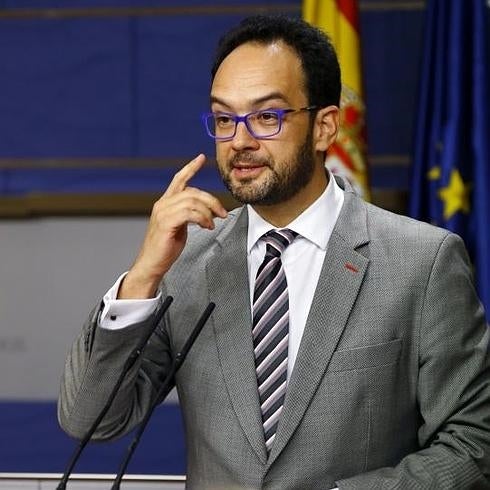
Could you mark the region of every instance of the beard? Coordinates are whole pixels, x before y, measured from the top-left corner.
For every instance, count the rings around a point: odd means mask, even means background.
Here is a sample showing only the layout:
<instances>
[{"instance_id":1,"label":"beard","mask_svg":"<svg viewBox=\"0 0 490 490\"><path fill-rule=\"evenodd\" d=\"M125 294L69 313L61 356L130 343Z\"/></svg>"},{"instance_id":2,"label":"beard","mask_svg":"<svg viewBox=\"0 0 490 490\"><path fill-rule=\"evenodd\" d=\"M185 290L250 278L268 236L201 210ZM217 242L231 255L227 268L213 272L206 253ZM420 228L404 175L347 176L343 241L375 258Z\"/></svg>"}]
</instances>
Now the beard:
<instances>
[{"instance_id":1,"label":"beard","mask_svg":"<svg viewBox=\"0 0 490 490\"><path fill-rule=\"evenodd\" d=\"M223 182L236 200L244 204L259 205L273 205L285 202L293 197L311 181L315 167L314 153L312 149L312 137L310 131L304 142L293 157L282 162L278 166L272 157L266 158L257 158L252 152L246 151L236 153L224 166L218 165ZM261 182L256 182L254 178L242 179L237 183L232 181L230 175L234 165L239 162L266 166L269 170Z\"/></svg>"}]
</instances>

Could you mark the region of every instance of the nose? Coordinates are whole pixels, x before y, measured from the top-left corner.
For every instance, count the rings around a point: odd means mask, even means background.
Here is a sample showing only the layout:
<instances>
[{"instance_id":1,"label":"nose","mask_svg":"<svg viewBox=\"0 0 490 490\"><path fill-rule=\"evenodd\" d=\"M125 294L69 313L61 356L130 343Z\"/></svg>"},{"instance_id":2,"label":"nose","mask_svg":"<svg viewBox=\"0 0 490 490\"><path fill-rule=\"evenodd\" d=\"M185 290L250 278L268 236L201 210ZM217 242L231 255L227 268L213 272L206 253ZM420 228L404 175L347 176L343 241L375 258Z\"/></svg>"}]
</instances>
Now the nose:
<instances>
[{"instance_id":1,"label":"nose","mask_svg":"<svg viewBox=\"0 0 490 490\"><path fill-rule=\"evenodd\" d=\"M236 133L232 141L232 148L236 151L240 151L246 149L259 149L260 143L253 136L249 131L244 121L238 121L236 129Z\"/></svg>"}]
</instances>

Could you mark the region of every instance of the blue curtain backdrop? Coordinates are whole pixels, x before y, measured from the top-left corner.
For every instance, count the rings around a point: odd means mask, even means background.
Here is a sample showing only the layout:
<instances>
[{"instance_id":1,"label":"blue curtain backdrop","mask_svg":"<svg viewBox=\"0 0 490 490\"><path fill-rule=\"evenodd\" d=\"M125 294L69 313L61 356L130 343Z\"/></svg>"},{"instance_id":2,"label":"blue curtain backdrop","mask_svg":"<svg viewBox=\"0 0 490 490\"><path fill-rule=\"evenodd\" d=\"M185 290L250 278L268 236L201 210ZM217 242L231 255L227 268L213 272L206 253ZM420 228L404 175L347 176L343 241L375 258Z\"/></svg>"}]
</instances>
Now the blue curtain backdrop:
<instances>
[{"instance_id":1,"label":"blue curtain backdrop","mask_svg":"<svg viewBox=\"0 0 490 490\"><path fill-rule=\"evenodd\" d=\"M411 216L428 221L456 232L463 237L475 265L475 273L478 291L487 311L487 321L490 321L490 198L490 163L489 140L490 134L488 96L489 82L487 60L487 37L486 9L484 0L453 1L441 0L431 0L428 4L423 64L421 76L420 98L416 127L410 211Z\"/></svg>"}]
</instances>

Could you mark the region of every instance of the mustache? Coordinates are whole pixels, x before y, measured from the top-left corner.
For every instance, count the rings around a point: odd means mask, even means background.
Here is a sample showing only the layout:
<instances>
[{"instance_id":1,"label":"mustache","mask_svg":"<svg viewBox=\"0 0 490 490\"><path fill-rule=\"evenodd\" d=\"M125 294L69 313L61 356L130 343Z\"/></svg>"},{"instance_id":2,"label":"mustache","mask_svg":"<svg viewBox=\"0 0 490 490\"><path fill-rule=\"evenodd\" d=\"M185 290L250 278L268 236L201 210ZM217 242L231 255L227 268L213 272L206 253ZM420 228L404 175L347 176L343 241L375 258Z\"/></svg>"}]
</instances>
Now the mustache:
<instances>
[{"instance_id":1,"label":"mustache","mask_svg":"<svg viewBox=\"0 0 490 490\"><path fill-rule=\"evenodd\" d=\"M229 159L228 164L231 168L239 163L243 163L271 167L271 163L269 159L263 158L258 157L250 152L245 151L243 152L236 153L233 157Z\"/></svg>"}]
</instances>

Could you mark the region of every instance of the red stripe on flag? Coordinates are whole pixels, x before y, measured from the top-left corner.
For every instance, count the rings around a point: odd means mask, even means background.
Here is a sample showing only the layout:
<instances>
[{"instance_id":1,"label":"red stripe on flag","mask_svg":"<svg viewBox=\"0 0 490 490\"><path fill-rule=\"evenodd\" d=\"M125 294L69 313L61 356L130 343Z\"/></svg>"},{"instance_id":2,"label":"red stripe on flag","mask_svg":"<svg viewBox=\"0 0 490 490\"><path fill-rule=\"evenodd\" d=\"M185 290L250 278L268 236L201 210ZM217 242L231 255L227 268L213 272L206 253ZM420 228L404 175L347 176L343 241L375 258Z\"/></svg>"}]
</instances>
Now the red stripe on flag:
<instances>
[{"instance_id":1,"label":"red stripe on flag","mask_svg":"<svg viewBox=\"0 0 490 490\"><path fill-rule=\"evenodd\" d=\"M359 20L357 0L336 0L337 8L346 18L352 26L356 32L359 32Z\"/></svg>"},{"instance_id":2,"label":"red stripe on flag","mask_svg":"<svg viewBox=\"0 0 490 490\"><path fill-rule=\"evenodd\" d=\"M328 156L336 155L348 169L354 172L356 171L355 167L349 154L345 150L343 146L337 142L335 142L328 148Z\"/></svg>"}]
</instances>

